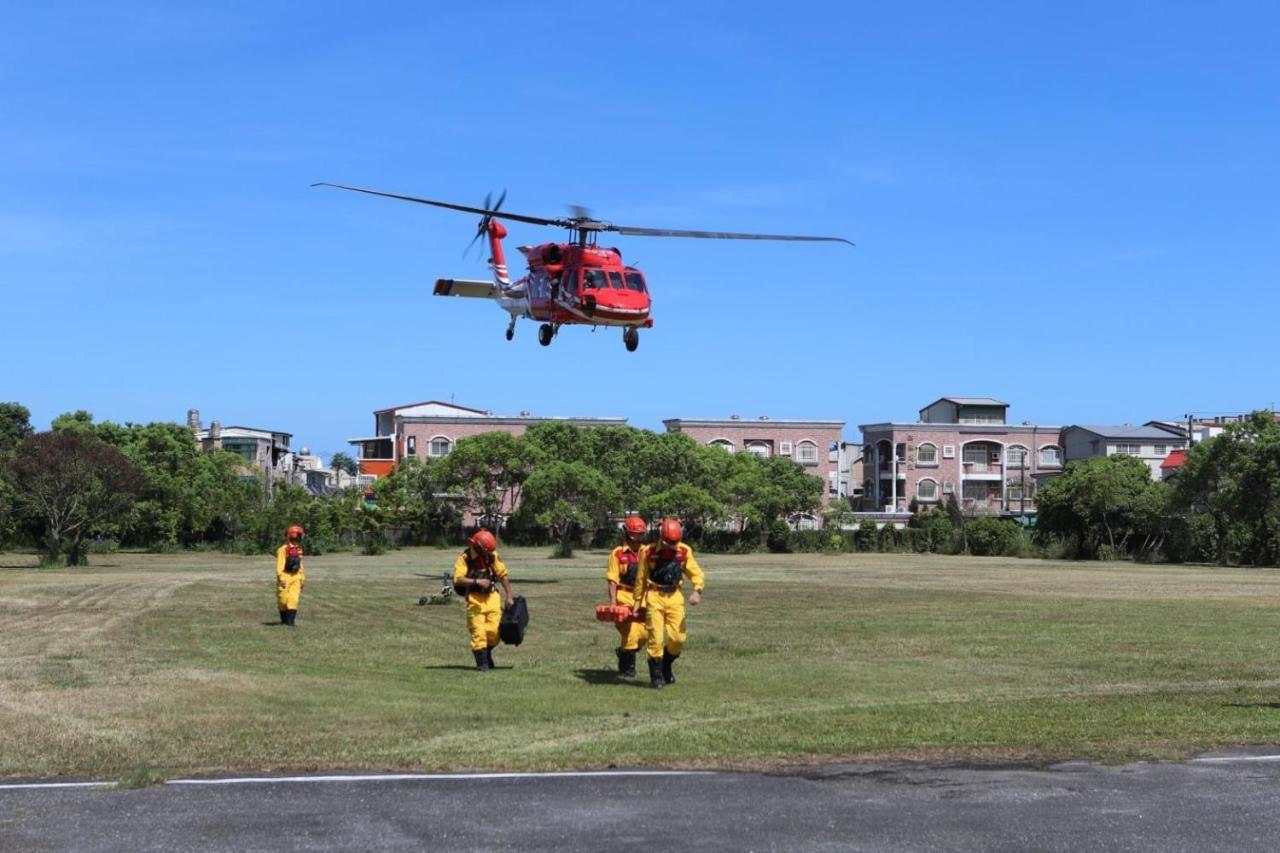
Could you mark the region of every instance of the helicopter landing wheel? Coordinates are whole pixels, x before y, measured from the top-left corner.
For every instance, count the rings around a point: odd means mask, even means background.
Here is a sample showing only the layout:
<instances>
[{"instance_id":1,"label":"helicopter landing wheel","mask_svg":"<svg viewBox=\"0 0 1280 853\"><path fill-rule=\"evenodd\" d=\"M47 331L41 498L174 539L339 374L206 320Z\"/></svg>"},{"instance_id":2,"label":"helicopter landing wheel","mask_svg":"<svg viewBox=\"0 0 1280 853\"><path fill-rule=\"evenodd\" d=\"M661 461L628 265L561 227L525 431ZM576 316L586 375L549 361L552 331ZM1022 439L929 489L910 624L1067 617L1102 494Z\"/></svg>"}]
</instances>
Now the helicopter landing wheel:
<instances>
[{"instance_id":1,"label":"helicopter landing wheel","mask_svg":"<svg viewBox=\"0 0 1280 853\"><path fill-rule=\"evenodd\" d=\"M624 330L623 336L624 344L628 352L633 352L638 348L639 338L638 330L633 327L629 327Z\"/></svg>"},{"instance_id":2,"label":"helicopter landing wheel","mask_svg":"<svg viewBox=\"0 0 1280 853\"><path fill-rule=\"evenodd\" d=\"M514 336L514 329L508 328L505 332L505 337L507 341L511 341Z\"/></svg>"},{"instance_id":3,"label":"helicopter landing wheel","mask_svg":"<svg viewBox=\"0 0 1280 853\"><path fill-rule=\"evenodd\" d=\"M543 346L548 346L551 342L554 335L554 330L550 323L544 323L539 327L538 336L539 343Z\"/></svg>"}]
</instances>

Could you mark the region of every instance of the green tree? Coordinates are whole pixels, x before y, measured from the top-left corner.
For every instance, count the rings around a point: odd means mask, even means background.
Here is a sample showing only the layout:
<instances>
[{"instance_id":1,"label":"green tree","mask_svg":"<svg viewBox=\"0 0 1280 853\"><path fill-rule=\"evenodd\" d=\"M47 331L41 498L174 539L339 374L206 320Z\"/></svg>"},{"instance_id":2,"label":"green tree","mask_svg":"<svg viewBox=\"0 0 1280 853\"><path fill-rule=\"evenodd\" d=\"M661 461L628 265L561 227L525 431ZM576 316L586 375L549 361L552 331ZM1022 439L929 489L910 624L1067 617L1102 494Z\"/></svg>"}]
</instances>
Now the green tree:
<instances>
[{"instance_id":1,"label":"green tree","mask_svg":"<svg viewBox=\"0 0 1280 853\"><path fill-rule=\"evenodd\" d=\"M441 462L440 485L461 494L463 508L485 519L499 518L520 504L522 488L534 467L536 452L527 440L504 432L494 431L458 440L453 449Z\"/></svg>"},{"instance_id":2,"label":"green tree","mask_svg":"<svg viewBox=\"0 0 1280 853\"><path fill-rule=\"evenodd\" d=\"M558 554L566 556L572 553L571 537L576 529L593 529L606 524L611 515L617 512L621 493L618 487L597 470L582 462L554 461L536 468L525 484L520 512L527 515L549 531L559 544Z\"/></svg>"},{"instance_id":3,"label":"green tree","mask_svg":"<svg viewBox=\"0 0 1280 853\"><path fill-rule=\"evenodd\" d=\"M19 442L34 432L30 422L30 411L24 406L15 402L0 403L0 460L4 459L7 454L12 452Z\"/></svg>"},{"instance_id":4,"label":"green tree","mask_svg":"<svg viewBox=\"0 0 1280 853\"><path fill-rule=\"evenodd\" d=\"M78 410L74 412L64 413L54 418L51 425L53 431L92 431L94 427L94 416L86 410Z\"/></svg>"},{"instance_id":5,"label":"green tree","mask_svg":"<svg viewBox=\"0 0 1280 853\"><path fill-rule=\"evenodd\" d=\"M1271 412L1259 411L1240 422L1228 425L1223 434L1193 447L1174 481L1173 507L1193 515L1203 514L1212 519L1217 560L1225 564L1233 559L1233 550L1238 550L1241 559L1255 565L1276 565L1280 560L1280 426Z\"/></svg>"},{"instance_id":6,"label":"green tree","mask_svg":"<svg viewBox=\"0 0 1280 853\"><path fill-rule=\"evenodd\" d=\"M127 514L142 483L142 477L124 455L89 432L74 430L32 434L22 441L9 465L10 474L17 493L19 511L39 527L46 560L50 565L65 559L67 566L83 562L87 537L114 524Z\"/></svg>"},{"instance_id":7,"label":"green tree","mask_svg":"<svg viewBox=\"0 0 1280 853\"><path fill-rule=\"evenodd\" d=\"M688 535L695 540L711 524L722 521L726 516L723 504L702 487L687 483L679 483L664 491L645 498L639 506L641 514L651 520L672 516L680 519Z\"/></svg>"},{"instance_id":8,"label":"green tree","mask_svg":"<svg viewBox=\"0 0 1280 853\"><path fill-rule=\"evenodd\" d=\"M356 460L348 454L344 452L339 451L332 454L330 466L332 470L346 473L350 476L355 477L358 473L358 464Z\"/></svg>"},{"instance_id":9,"label":"green tree","mask_svg":"<svg viewBox=\"0 0 1280 853\"><path fill-rule=\"evenodd\" d=\"M1166 491L1163 484L1152 481L1149 466L1134 457L1118 454L1074 462L1058 477L1048 481L1038 492L1036 533L1039 538L1060 536L1073 541L1078 556L1120 556L1150 537L1161 523Z\"/></svg>"},{"instance_id":10,"label":"green tree","mask_svg":"<svg viewBox=\"0 0 1280 853\"><path fill-rule=\"evenodd\" d=\"M30 423L30 412L26 407L14 402L0 403L0 546L12 539L15 532L16 504L16 496L6 474L7 467L19 443L34 432Z\"/></svg>"}]
</instances>

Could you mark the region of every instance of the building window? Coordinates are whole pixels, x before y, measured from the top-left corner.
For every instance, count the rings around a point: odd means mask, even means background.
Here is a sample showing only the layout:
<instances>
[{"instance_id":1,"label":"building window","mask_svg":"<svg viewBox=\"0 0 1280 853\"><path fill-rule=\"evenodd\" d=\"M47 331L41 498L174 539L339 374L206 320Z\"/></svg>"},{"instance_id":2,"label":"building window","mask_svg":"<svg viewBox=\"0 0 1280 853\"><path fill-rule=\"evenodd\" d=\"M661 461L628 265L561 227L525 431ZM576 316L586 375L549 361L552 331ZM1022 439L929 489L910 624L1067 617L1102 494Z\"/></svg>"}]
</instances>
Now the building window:
<instances>
[{"instance_id":1,"label":"building window","mask_svg":"<svg viewBox=\"0 0 1280 853\"><path fill-rule=\"evenodd\" d=\"M1168 452L1166 445L1161 444L1157 444L1153 446L1154 455L1158 458L1163 458L1167 456Z\"/></svg>"},{"instance_id":2,"label":"building window","mask_svg":"<svg viewBox=\"0 0 1280 853\"><path fill-rule=\"evenodd\" d=\"M781 442L779 450L780 455L792 455L792 446L791 442Z\"/></svg>"},{"instance_id":3,"label":"building window","mask_svg":"<svg viewBox=\"0 0 1280 853\"><path fill-rule=\"evenodd\" d=\"M917 484L916 496L919 501L937 501L939 498L937 482L932 479L921 479Z\"/></svg>"},{"instance_id":4,"label":"building window","mask_svg":"<svg viewBox=\"0 0 1280 853\"><path fill-rule=\"evenodd\" d=\"M1023 468L1026 464L1027 448L1020 446L1010 446L1007 450L1007 466L1011 468Z\"/></svg>"},{"instance_id":5,"label":"building window","mask_svg":"<svg viewBox=\"0 0 1280 853\"><path fill-rule=\"evenodd\" d=\"M727 439L719 438L709 442L709 446L713 447L717 447L731 453L734 452L735 448L733 442Z\"/></svg>"},{"instance_id":6,"label":"building window","mask_svg":"<svg viewBox=\"0 0 1280 853\"><path fill-rule=\"evenodd\" d=\"M749 452L762 458L768 458L771 454L769 445L767 443L758 441L747 442L745 449Z\"/></svg>"},{"instance_id":7,"label":"building window","mask_svg":"<svg viewBox=\"0 0 1280 853\"><path fill-rule=\"evenodd\" d=\"M1044 446L1039 449L1039 465L1042 467L1056 467L1061 466L1062 462L1061 448L1052 445Z\"/></svg>"},{"instance_id":8,"label":"building window","mask_svg":"<svg viewBox=\"0 0 1280 853\"><path fill-rule=\"evenodd\" d=\"M967 480L962 483L962 496L964 499L977 500L986 500L989 492L989 486L987 481L977 480Z\"/></svg>"},{"instance_id":9,"label":"building window","mask_svg":"<svg viewBox=\"0 0 1280 853\"><path fill-rule=\"evenodd\" d=\"M938 464L937 455L937 449L935 445L931 443L924 443L917 446L916 453L917 457L916 461L917 465L930 466L935 466Z\"/></svg>"},{"instance_id":10,"label":"building window","mask_svg":"<svg viewBox=\"0 0 1280 853\"><path fill-rule=\"evenodd\" d=\"M447 455L451 450L452 443L448 438L442 437L436 437L431 440L429 455L432 457L442 457Z\"/></svg>"},{"instance_id":11,"label":"building window","mask_svg":"<svg viewBox=\"0 0 1280 853\"><path fill-rule=\"evenodd\" d=\"M1010 480L1010 482L1005 484L1005 495L1009 500L1009 505L1012 506L1015 502L1032 500L1032 495L1036 490L1036 483L1028 479L1026 484L1018 480Z\"/></svg>"},{"instance_id":12,"label":"building window","mask_svg":"<svg viewBox=\"0 0 1280 853\"><path fill-rule=\"evenodd\" d=\"M416 436L410 434L406 439L406 454L410 456L416 455Z\"/></svg>"},{"instance_id":13,"label":"building window","mask_svg":"<svg viewBox=\"0 0 1280 853\"><path fill-rule=\"evenodd\" d=\"M1141 454L1141 445L1130 443L1116 443L1114 454L1132 455L1136 456Z\"/></svg>"},{"instance_id":14,"label":"building window","mask_svg":"<svg viewBox=\"0 0 1280 853\"><path fill-rule=\"evenodd\" d=\"M953 459L955 456L955 445L943 445L943 459Z\"/></svg>"},{"instance_id":15,"label":"building window","mask_svg":"<svg viewBox=\"0 0 1280 853\"><path fill-rule=\"evenodd\" d=\"M809 465L816 465L819 461L819 457L818 448L816 444L810 441L802 441L796 445L796 459L800 464Z\"/></svg>"},{"instance_id":16,"label":"building window","mask_svg":"<svg viewBox=\"0 0 1280 853\"><path fill-rule=\"evenodd\" d=\"M964 463L979 464L986 463L988 458L988 450L986 444L973 444L964 446L962 459Z\"/></svg>"}]
</instances>

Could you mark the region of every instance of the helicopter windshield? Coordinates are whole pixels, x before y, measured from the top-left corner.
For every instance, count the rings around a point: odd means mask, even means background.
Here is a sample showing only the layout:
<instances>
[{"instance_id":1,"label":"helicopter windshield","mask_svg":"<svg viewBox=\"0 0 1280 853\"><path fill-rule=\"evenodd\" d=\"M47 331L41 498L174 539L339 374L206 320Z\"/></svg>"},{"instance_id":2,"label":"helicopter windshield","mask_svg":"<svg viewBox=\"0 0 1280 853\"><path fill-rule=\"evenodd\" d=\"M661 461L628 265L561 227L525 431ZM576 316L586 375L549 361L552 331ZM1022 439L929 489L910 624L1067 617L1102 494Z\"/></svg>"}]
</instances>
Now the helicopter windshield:
<instances>
[{"instance_id":1,"label":"helicopter windshield","mask_svg":"<svg viewBox=\"0 0 1280 853\"><path fill-rule=\"evenodd\" d=\"M583 272L583 289L603 288L608 286L605 271L596 269L585 269Z\"/></svg>"},{"instance_id":2,"label":"helicopter windshield","mask_svg":"<svg viewBox=\"0 0 1280 853\"><path fill-rule=\"evenodd\" d=\"M628 269L625 273L626 287L630 290L643 293L647 291L644 279L642 275L638 270Z\"/></svg>"}]
</instances>

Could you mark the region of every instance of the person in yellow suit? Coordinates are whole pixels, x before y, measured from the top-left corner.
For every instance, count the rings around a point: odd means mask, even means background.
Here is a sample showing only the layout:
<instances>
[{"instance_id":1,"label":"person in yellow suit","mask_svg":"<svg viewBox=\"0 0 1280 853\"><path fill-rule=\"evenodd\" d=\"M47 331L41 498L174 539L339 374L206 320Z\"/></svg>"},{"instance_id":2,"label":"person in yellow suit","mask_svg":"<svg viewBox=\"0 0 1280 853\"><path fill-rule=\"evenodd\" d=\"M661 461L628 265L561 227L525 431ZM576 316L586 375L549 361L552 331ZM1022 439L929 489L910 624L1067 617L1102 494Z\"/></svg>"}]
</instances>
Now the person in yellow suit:
<instances>
[{"instance_id":1,"label":"person in yellow suit","mask_svg":"<svg viewBox=\"0 0 1280 853\"><path fill-rule=\"evenodd\" d=\"M480 529L468 539L468 547L455 561L452 579L455 591L460 595L465 595L466 621L477 671L487 671L495 667L491 651L499 642L499 623L503 606L510 607L514 601L506 567L498 556L496 537L486 529ZM495 587L500 582L505 598L499 599Z\"/></svg>"},{"instance_id":2,"label":"person in yellow suit","mask_svg":"<svg viewBox=\"0 0 1280 853\"><path fill-rule=\"evenodd\" d=\"M305 534L303 527L299 525L291 525L286 532L287 542L276 551L276 585L277 603L282 625L294 626L301 593L305 583L305 573L302 559L303 555L302 540Z\"/></svg>"},{"instance_id":3,"label":"person in yellow suit","mask_svg":"<svg viewBox=\"0 0 1280 853\"><path fill-rule=\"evenodd\" d=\"M699 604L704 586L704 575L690 547L682 542L682 526L676 518L662 520L659 530L659 541L646 549L639 565L636 588L640 603L645 609L648 664L651 687L658 688L675 682L672 665L679 656L687 639L684 596L680 588L687 577L694 590L687 601L692 607Z\"/></svg>"},{"instance_id":4,"label":"person in yellow suit","mask_svg":"<svg viewBox=\"0 0 1280 853\"><path fill-rule=\"evenodd\" d=\"M626 518L624 524L624 544L614 548L609 556L606 573L610 606L622 605L634 607L636 601L635 584L641 560L646 549L644 540L649 527L642 517L634 515ZM623 675L634 677L636 673L635 665L637 651L646 640L647 632L643 622L628 621L615 624L622 644L616 650L618 672Z\"/></svg>"}]
</instances>

